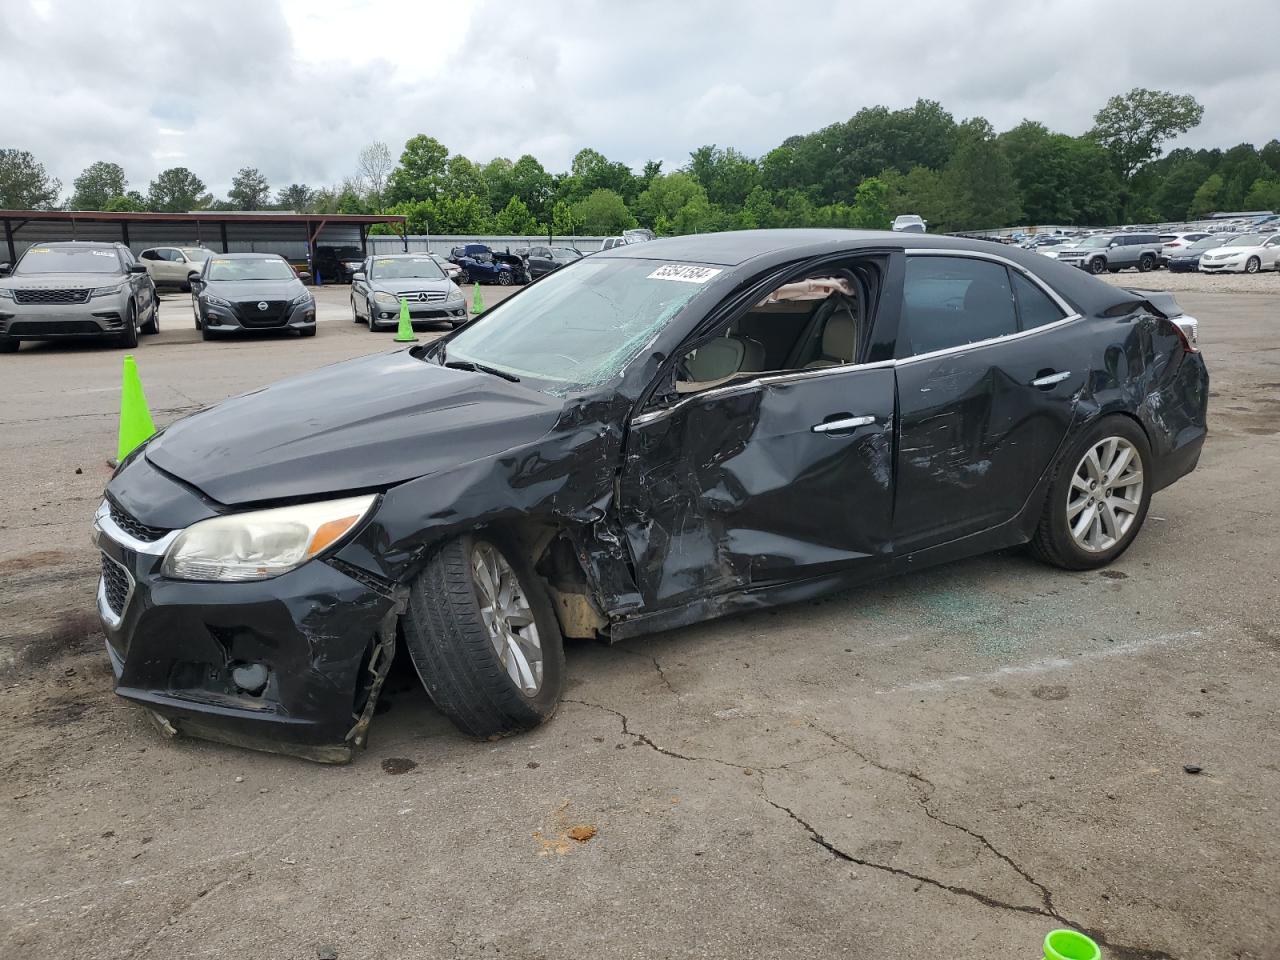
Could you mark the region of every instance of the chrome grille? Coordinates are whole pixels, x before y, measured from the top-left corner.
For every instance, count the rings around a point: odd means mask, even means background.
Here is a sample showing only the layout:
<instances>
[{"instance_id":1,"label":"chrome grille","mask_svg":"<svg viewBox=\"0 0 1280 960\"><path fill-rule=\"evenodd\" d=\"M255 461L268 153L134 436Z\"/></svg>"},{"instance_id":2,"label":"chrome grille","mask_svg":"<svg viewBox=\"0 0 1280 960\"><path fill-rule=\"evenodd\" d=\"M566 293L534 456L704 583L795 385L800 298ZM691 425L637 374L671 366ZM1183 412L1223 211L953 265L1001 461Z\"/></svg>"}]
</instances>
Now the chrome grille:
<instances>
[{"instance_id":1,"label":"chrome grille","mask_svg":"<svg viewBox=\"0 0 1280 960\"><path fill-rule=\"evenodd\" d=\"M137 540L148 542L155 542L171 531L166 529L150 526L142 523L120 508L115 503L108 501L109 514L113 522L124 531Z\"/></svg>"},{"instance_id":2,"label":"chrome grille","mask_svg":"<svg viewBox=\"0 0 1280 960\"><path fill-rule=\"evenodd\" d=\"M435 302L444 301L447 297L446 291L429 290L427 291L415 291L396 294L395 296L408 300L411 304L415 302Z\"/></svg>"},{"instance_id":3,"label":"chrome grille","mask_svg":"<svg viewBox=\"0 0 1280 960\"><path fill-rule=\"evenodd\" d=\"M14 288L12 291L16 302L20 304L83 304L89 301L91 289L87 288L76 289L64 288L35 289L31 288Z\"/></svg>"},{"instance_id":4,"label":"chrome grille","mask_svg":"<svg viewBox=\"0 0 1280 960\"><path fill-rule=\"evenodd\" d=\"M131 585L130 576L125 568L104 554L101 557L101 570L103 590L106 602L112 613L118 617L122 615L129 596Z\"/></svg>"}]
</instances>

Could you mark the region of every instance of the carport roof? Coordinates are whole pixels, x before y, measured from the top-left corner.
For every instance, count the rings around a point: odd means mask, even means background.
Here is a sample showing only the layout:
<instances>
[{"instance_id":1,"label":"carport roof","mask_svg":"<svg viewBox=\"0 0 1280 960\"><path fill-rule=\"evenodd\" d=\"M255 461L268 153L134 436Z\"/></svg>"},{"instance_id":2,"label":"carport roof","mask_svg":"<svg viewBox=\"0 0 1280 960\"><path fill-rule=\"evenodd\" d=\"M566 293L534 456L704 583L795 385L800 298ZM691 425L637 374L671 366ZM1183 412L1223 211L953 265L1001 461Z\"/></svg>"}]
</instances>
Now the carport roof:
<instances>
[{"instance_id":1,"label":"carport roof","mask_svg":"<svg viewBox=\"0 0 1280 960\"><path fill-rule=\"evenodd\" d=\"M0 210L0 220L114 222L158 222L259 223L263 222L304 224L322 221L337 224L367 225L381 223L405 223L406 217L402 215L380 214L364 215L342 214L305 214L277 212L197 211L181 213L85 211L51 210Z\"/></svg>"}]
</instances>

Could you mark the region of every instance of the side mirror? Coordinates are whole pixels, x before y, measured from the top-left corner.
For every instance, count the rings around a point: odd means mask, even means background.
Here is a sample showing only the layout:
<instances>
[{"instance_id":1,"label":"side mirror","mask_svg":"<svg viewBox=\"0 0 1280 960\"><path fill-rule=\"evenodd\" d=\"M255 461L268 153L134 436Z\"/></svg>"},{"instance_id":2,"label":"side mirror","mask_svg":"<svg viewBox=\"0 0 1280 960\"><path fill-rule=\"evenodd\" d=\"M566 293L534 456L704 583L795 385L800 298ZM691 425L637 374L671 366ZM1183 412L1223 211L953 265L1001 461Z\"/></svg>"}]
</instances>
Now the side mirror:
<instances>
[{"instance_id":1,"label":"side mirror","mask_svg":"<svg viewBox=\"0 0 1280 960\"><path fill-rule=\"evenodd\" d=\"M7 276L11 273L12 267L10 263L6 262L0 264L0 276Z\"/></svg>"},{"instance_id":2,"label":"side mirror","mask_svg":"<svg viewBox=\"0 0 1280 960\"><path fill-rule=\"evenodd\" d=\"M194 286L202 284L202 277L200 272L193 270L188 273L187 278L189 283Z\"/></svg>"},{"instance_id":3,"label":"side mirror","mask_svg":"<svg viewBox=\"0 0 1280 960\"><path fill-rule=\"evenodd\" d=\"M353 283L357 281L363 281L367 278L363 271L356 271L351 274L351 279Z\"/></svg>"},{"instance_id":4,"label":"side mirror","mask_svg":"<svg viewBox=\"0 0 1280 960\"><path fill-rule=\"evenodd\" d=\"M145 265L140 263L134 263L130 265L128 272L131 274L143 274L147 273L147 269Z\"/></svg>"}]
</instances>

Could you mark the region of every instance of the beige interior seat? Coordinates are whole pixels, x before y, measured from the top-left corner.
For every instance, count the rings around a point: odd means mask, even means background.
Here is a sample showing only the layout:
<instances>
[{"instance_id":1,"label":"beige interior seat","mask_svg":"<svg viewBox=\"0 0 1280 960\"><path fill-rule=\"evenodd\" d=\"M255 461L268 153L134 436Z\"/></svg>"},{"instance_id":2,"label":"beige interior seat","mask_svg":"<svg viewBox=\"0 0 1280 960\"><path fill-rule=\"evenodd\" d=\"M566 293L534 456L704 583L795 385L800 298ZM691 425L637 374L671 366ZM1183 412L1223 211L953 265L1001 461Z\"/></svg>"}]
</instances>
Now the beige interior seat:
<instances>
[{"instance_id":1,"label":"beige interior seat","mask_svg":"<svg viewBox=\"0 0 1280 960\"><path fill-rule=\"evenodd\" d=\"M818 369L852 363L856 352L856 338L857 326L854 317L845 309L837 309L830 313L824 325L821 341L821 356L805 365L803 369Z\"/></svg>"}]
</instances>

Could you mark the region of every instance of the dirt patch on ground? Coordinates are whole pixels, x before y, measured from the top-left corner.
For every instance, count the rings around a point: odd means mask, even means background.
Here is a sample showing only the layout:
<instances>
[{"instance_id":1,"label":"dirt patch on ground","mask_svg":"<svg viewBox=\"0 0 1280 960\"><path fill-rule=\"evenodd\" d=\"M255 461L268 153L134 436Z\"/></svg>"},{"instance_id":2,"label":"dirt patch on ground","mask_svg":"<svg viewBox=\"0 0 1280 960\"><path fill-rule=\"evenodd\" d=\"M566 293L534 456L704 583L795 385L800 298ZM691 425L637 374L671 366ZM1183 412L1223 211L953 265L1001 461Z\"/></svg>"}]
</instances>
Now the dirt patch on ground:
<instances>
[{"instance_id":1,"label":"dirt patch on ground","mask_svg":"<svg viewBox=\"0 0 1280 960\"><path fill-rule=\"evenodd\" d=\"M12 573L24 572L34 568L53 566L78 558L66 551L54 550L32 552L23 556L4 559L0 560L0 575Z\"/></svg>"},{"instance_id":2,"label":"dirt patch on ground","mask_svg":"<svg viewBox=\"0 0 1280 960\"><path fill-rule=\"evenodd\" d=\"M15 656L12 662L0 672L5 675L25 674L34 672L32 668L43 669L61 660L88 652L103 640L97 615L88 609L64 613L51 629L31 634L5 638L14 648Z\"/></svg>"}]
</instances>

